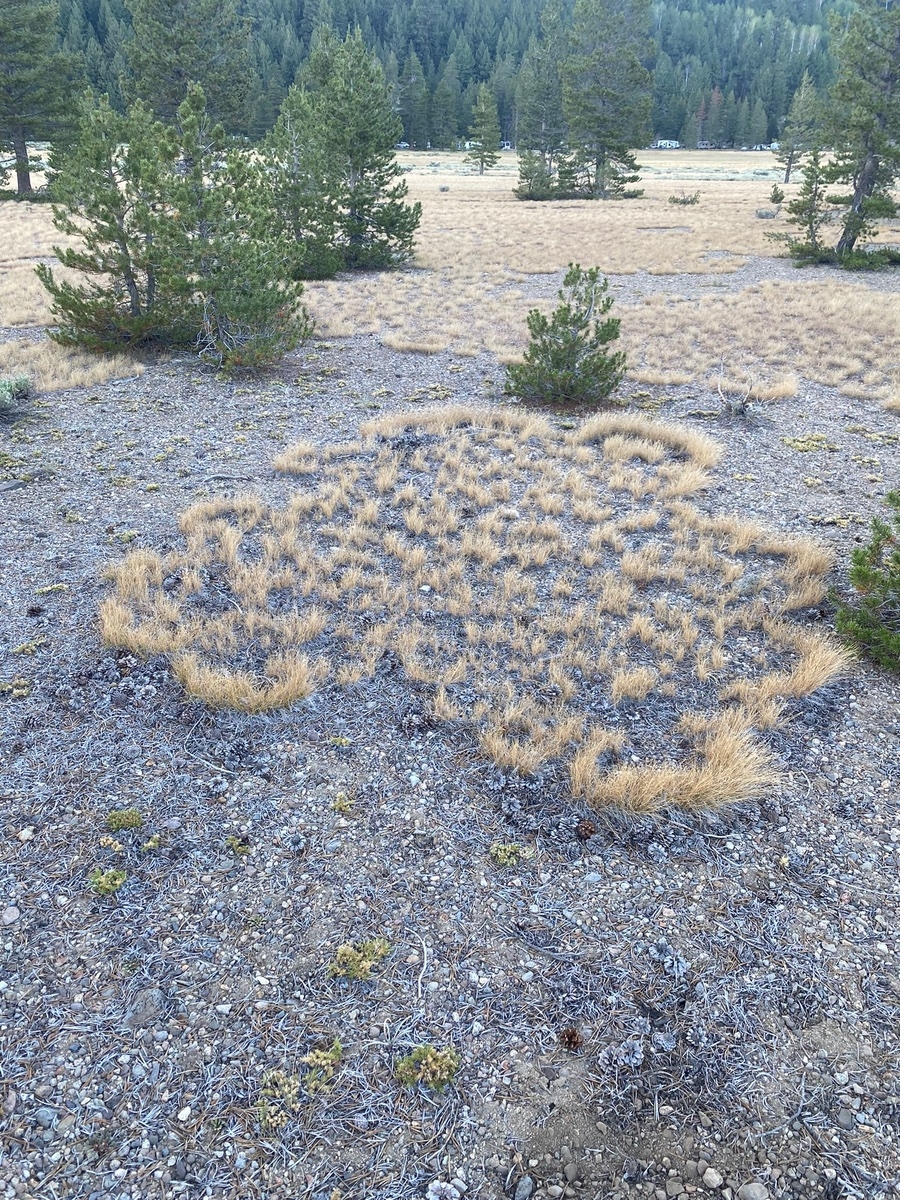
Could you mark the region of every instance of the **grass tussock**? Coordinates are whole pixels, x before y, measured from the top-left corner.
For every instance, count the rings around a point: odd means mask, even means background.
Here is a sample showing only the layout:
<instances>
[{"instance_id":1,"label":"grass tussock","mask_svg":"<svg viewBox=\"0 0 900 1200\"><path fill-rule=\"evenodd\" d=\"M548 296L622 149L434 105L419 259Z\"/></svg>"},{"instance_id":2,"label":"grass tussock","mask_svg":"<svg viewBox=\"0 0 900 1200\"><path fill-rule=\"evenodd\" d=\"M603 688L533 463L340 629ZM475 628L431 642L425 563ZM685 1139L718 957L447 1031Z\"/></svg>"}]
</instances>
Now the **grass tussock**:
<instances>
[{"instance_id":1,"label":"grass tussock","mask_svg":"<svg viewBox=\"0 0 900 1200\"><path fill-rule=\"evenodd\" d=\"M111 380L135 376L143 373L145 365L126 355L92 355L72 348L60 346L44 338L38 341L19 339L0 343L0 376L29 376L40 391L48 392L72 388L96 386Z\"/></svg>"},{"instance_id":2,"label":"grass tussock","mask_svg":"<svg viewBox=\"0 0 900 1200\"><path fill-rule=\"evenodd\" d=\"M776 537L736 517L708 518L690 502L721 455L719 445L691 431L625 413L593 418L567 436L527 413L456 408L390 416L363 426L360 441L320 453L312 443L296 443L276 458L277 469L295 475L295 490L284 508L272 508L252 494L207 501L188 508L179 521L185 546L163 555L140 549L122 558L107 573L113 590L100 607L103 640L141 654L166 654L185 691L210 705L258 712L299 702L324 685L378 689L379 674L397 663L404 678L431 695L434 719L470 727L482 752L504 770L530 776L565 763L573 793L590 802L650 811L672 803L695 808L752 795L772 780L772 766L755 735L782 720L784 703L826 685L847 666L844 651L787 619L787 612L820 593L831 555L811 542ZM598 696L611 714L602 728L595 723ZM643 717L636 727L627 716L637 705Z\"/></svg>"}]
</instances>

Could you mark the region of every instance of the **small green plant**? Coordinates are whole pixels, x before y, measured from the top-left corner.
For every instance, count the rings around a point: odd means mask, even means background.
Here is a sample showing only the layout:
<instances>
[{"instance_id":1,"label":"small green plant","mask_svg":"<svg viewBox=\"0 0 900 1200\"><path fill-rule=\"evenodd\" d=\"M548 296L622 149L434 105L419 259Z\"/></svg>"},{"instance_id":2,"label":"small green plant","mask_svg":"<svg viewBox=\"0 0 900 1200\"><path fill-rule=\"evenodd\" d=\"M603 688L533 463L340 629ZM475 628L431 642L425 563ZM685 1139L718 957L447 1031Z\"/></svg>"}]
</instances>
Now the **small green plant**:
<instances>
[{"instance_id":1,"label":"small green plant","mask_svg":"<svg viewBox=\"0 0 900 1200\"><path fill-rule=\"evenodd\" d=\"M596 266L586 271L577 264L570 263L558 295L560 303L549 318L535 308L530 311L527 318L530 341L524 355L524 362L507 367L505 392L526 401L599 403L607 399L623 379L626 368L625 352L610 353L607 346L619 337L620 320L606 316L614 301L607 293L609 283Z\"/></svg>"},{"instance_id":2,"label":"small green plant","mask_svg":"<svg viewBox=\"0 0 900 1200\"><path fill-rule=\"evenodd\" d=\"M346 815L352 812L355 802L355 797L343 791L338 792L332 805L332 810L340 814Z\"/></svg>"},{"instance_id":3,"label":"small green plant","mask_svg":"<svg viewBox=\"0 0 900 1200\"><path fill-rule=\"evenodd\" d=\"M525 847L517 843L493 843L489 850L490 857L497 866L504 867L516 867L521 861L534 857L533 849Z\"/></svg>"},{"instance_id":4,"label":"small green plant","mask_svg":"<svg viewBox=\"0 0 900 1200\"><path fill-rule=\"evenodd\" d=\"M141 845L141 850L146 853L149 853L158 850L162 844L162 835L157 832L150 837L146 842Z\"/></svg>"},{"instance_id":5,"label":"small green plant","mask_svg":"<svg viewBox=\"0 0 900 1200\"><path fill-rule=\"evenodd\" d=\"M413 1087L420 1083L435 1091L442 1091L452 1083L461 1061L457 1053L450 1047L438 1048L424 1044L416 1047L408 1054L398 1061L395 1068L395 1077L403 1087Z\"/></svg>"},{"instance_id":6,"label":"small green plant","mask_svg":"<svg viewBox=\"0 0 900 1200\"><path fill-rule=\"evenodd\" d=\"M304 1074L302 1082L309 1095L328 1090L336 1068L341 1061L343 1049L339 1039L335 1038L330 1048L314 1050L299 1060L309 1068Z\"/></svg>"},{"instance_id":7,"label":"small green plant","mask_svg":"<svg viewBox=\"0 0 900 1200\"><path fill-rule=\"evenodd\" d=\"M301 1081L298 1076L288 1074L278 1068L267 1072L263 1075L261 1093L255 1107L260 1127L264 1132L271 1132L283 1128L293 1114L299 1110L300 1104Z\"/></svg>"},{"instance_id":8,"label":"small green plant","mask_svg":"<svg viewBox=\"0 0 900 1200\"><path fill-rule=\"evenodd\" d=\"M251 848L249 842L237 835L230 835L225 838L225 847L238 857L242 857L249 854Z\"/></svg>"},{"instance_id":9,"label":"small green plant","mask_svg":"<svg viewBox=\"0 0 900 1200\"><path fill-rule=\"evenodd\" d=\"M339 946L332 961L328 967L328 975L363 981L368 979L374 966L390 953L390 943L381 936L358 943L346 943Z\"/></svg>"},{"instance_id":10,"label":"small green plant","mask_svg":"<svg viewBox=\"0 0 900 1200\"><path fill-rule=\"evenodd\" d=\"M859 598L857 604L847 604L838 600L836 627L841 634L858 645L865 654L880 665L900 672L900 491L890 491L884 499L891 512L889 521L874 517L870 527L871 537L867 545L855 548L852 553L849 579Z\"/></svg>"},{"instance_id":11,"label":"small green plant","mask_svg":"<svg viewBox=\"0 0 900 1200\"><path fill-rule=\"evenodd\" d=\"M785 191L776 183L774 183L769 195L770 202L775 205L781 205L785 197Z\"/></svg>"},{"instance_id":12,"label":"small green plant","mask_svg":"<svg viewBox=\"0 0 900 1200\"><path fill-rule=\"evenodd\" d=\"M17 377L0 379L0 422L15 420L20 413L20 406L32 396L32 382L26 375Z\"/></svg>"},{"instance_id":13,"label":"small green plant","mask_svg":"<svg viewBox=\"0 0 900 1200\"><path fill-rule=\"evenodd\" d=\"M143 824L143 818L140 811L133 807L123 809L113 810L106 815L106 826L112 832L117 832L141 828Z\"/></svg>"},{"instance_id":14,"label":"small green plant","mask_svg":"<svg viewBox=\"0 0 900 1200\"><path fill-rule=\"evenodd\" d=\"M667 202L672 205L685 206L691 206L699 204L700 194L700 190L689 194L683 191L678 195L670 195Z\"/></svg>"},{"instance_id":15,"label":"small green plant","mask_svg":"<svg viewBox=\"0 0 900 1200\"><path fill-rule=\"evenodd\" d=\"M91 888L98 896L108 897L116 894L126 881L128 875L124 870L112 869L105 871L98 867L89 874L88 881Z\"/></svg>"}]
</instances>

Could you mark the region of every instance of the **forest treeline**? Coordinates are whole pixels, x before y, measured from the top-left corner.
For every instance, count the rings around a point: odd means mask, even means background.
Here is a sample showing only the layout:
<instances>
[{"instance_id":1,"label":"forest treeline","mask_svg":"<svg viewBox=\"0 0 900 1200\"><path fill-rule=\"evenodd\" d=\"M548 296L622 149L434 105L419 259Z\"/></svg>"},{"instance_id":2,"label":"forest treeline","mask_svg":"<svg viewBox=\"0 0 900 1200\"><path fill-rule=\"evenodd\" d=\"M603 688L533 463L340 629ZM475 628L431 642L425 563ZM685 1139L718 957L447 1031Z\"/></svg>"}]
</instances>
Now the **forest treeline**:
<instances>
[{"instance_id":1,"label":"forest treeline","mask_svg":"<svg viewBox=\"0 0 900 1200\"><path fill-rule=\"evenodd\" d=\"M314 30L325 24L341 35L358 25L365 44L377 54L393 92L407 142L416 147L452 148L467 135L480 84L488 84L497 101L502 138L516 145L518 138L522 63L540 35L543 0L241 0L236 9L247 25L248 85L231 130L257 139L273 126L285 94L310 54ZM776 140L805 71L818 90L831 84L833 70L829 51L828 14L851 12L853 0L659 0L652 8L651 34L654 40L652 136L694 145L700 140L720 145L749 145ZM129 75L125 45L132 33L128 0L60 0L60 47L77 56L94 91L109 94L113 107L123 108L122 82ZM564 0L563 9L571 12L572 0Z\"/></svg>"}]
</instances>

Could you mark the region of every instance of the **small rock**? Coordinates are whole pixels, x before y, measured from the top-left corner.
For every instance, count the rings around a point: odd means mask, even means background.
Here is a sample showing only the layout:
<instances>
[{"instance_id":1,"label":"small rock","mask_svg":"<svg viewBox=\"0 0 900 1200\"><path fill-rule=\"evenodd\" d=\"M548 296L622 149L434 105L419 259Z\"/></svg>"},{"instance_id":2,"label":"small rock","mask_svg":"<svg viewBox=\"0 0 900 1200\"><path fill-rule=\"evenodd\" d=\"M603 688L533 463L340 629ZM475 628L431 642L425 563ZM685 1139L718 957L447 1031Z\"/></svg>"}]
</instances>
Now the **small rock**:
<instances>
[{"instance_id":1,"label":"small rock","mask_svg":"<svg viewBox=\"0 0 900 1200\"><path fill-rule=\"evenodd\" d=\"M710 1166L703 1174L702 1179L704 1186L713 1189L718 1189L722 1187L724 1182L724 1178L718 1171Z\"/></svg>"},{"instance_id":2,"label":"small rock","mask_svg":"<svg viewBox=\"0 0 900 1200\"><path fill-rule=\"evenodd\" d=\"M189 1105L182 1108L177 1114L177 1119L181 1122L185 1122L190 1118L192 1110Z\"/></svg>"},{"instance_id":3,"label":"small rock","mask_svg":"<svg viewBox=\"0 0 900 1200\"><path fill-rule=\"evenodd\" d=\"M683 1189L683 1181L679 1176L667 1179L665 1187L666 1196L670 1198L674 1198L679 1196Z\"/></svg>"},{"instance_id":4,"label":"small rock","mask_svg":"<svg viewBox=\"0 0 900 1200\"><path fill-rule=\"evenodd\" d=\"M771 1200L769 1190L762 1184L757 1182L753 1182L742 1185L738 1190L738 1200Z\"/></svg>"},{"instance_id":5,"label":"small rock","mask_svg":"<svg viewBox=\"0 0 900 1200\"><path fill-rule=\"evenodd\" d=\"M60 1120L57 1127L58 1134L63 1135L69 1132L75 1124L75 1117L71 1115L67 1115Z\"/></svg>"},{"instance_id":6,"label":"small rock","mask_svg":"<svg viewBox=\"0 0 900 1200\"><path fill-rule=\"evenodd\" d=\"M578 1164L574 1162L567 1162L564 1168L564 1174L567 1182L571 1183L578 1179L580 1174Z\"/></svg>"},{"instance_id":7,"label":"small rock","mask_svg":"<svg viewBox=\"0 0 900 1200\"><path fill-rule=\"evenodd\" d=\"M125 1024L132 1028L143 1027L153 1023L162 1012L165 1002L165 996L160 988L151 987L143 989L137 993L130 1008L125 1017Z\"/></svg>"},{"instance_id":8,"label":"small rock","mask_svg":"<svg viewBox=\"0 0 900 1200\"><path fill-rule=\"evenodd\" d=\"M560 1185L554 1184L549 1186L545 1189L550 1200L555 1200L563 1195L563 1189Z\"/></svg>"},{"instance_id":9,"label":"small rock","mask_svg":"<svg viewBox=\"0 0 900 1200\"><path fill-rule=\"evenodd\" d=\"M27 826L20 831L17 835L17 839L22 843L26 843L33 839L35 835L35 830L34 826Z\"/></svg>"},{"instance_id":10,"label":"small rock","mask_svg":"<svg viewBox=\"0 0 900 1200\"><path fill-rule=\"evenodd\" d=\"M4 909L1 918L3 926L9 926L15 923L21 916L20 910L15 905L10 905Z\"/></svg>"},{"instance_id":11,"label":"small rock","mask_svg":"<svg viewBox=\"0 0 900 1200\"><path fill-rule=\"evenodd\" d=\"M836 1118L838 1126L845 1130L852 1130L854 1123L854 1116L852 1111L847 1108L841 1108L838 1113Z\"/></svg>"},{"instance_id":12,"label":"small rock","mask_svg":"<svg viewBox=\"0 0 900 1200\"><path fill-rule=\"evenodd\" d=\"M47 1106L43 1106L38 1108L35 1114L35 1120L43 1129L49 1129L52 1125L56 1117L55 1110Z\"/></svg>"},{"instance_id":13,"label":"small rock","mask_svg":"<svg viewBox=\"0 0 900 1200\"><path fill-rule=\"evenodd\" d=\"M513 1200L529 1200L533 1193L535 1185L531 1176L525 1175L519 1180L515 1190Z\"/></svg>"}]
</instances>

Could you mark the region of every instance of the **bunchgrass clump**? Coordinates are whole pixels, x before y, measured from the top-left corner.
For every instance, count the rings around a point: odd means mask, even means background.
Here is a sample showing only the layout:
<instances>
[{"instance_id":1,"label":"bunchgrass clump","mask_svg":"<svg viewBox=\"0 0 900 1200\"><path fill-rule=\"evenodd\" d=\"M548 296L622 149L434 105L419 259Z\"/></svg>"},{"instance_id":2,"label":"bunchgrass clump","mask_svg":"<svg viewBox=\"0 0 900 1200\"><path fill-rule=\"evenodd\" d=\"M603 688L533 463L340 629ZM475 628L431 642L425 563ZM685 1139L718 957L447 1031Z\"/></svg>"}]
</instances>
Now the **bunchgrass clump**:
<instances>
[{"instance_id":1,"label":"bunchgrass clump","mask_svg":"<svg viewBox=\"0 0 900 1200\"><path fill-rule=\"evenodd\" d=\"M871 522L870 539L867 545L852 550L849 580L857 595L857 600L852 603L838 601L836 624L838 631L876 663L890 670L900 671L900 491L890 491L884 499L889 512L887 520L875 516Z\"/></svg>"},{"instance_id":2,"label":"bunchgrass clump","mask_svg":"<svg viewBox=\"0 0 900 1200\"><path fill-rule=\"evenodd\" d=\"M570 402L594 404L605 402L625 376L626 357L623 351L611 352L607 347L619 337L620 321L607 315L614 301L607 293L609 283L596 266L585 271L577 264L571 263L558 293L559 303L549 318L538 309L532 309L526 317L530 340L524 354L524 362L507 366L505 392L527 402Z\"/></svg>"},{"instance_id":3,"label":"bunchgrass clump","mask_svg":"<svg viewBox=\"0 0 900 1200\"><path fill-rule=\"evenodd\" d=\"M430 719L466 729L483 754L506 773L527 777L567 771L571 793L596 807L612 804L647 812L674 805L697 809L760 794L776 776L774 760L757 736L783 721L790 705L839 677L851 657L842 647L788 619L822 600L832 555L806 539L778 537L739 516L709 516L693 498L711 485L722 447L697 431L614 410L565 431L526 411L448 408L386 417L362 428L362 439L320 451L306 442L280 454L278 468L297 477L287 504L278 509L251 495L203 501L181 515L183 547L161 554L138 547L109 568L113 589L100 611L106 643L143 655L166 654L186 692L212 706L255 711L288 707L326 685L377 693L388 670L430 699ZM350 946L336 974L360 978L359 947ZM329 743L343 751L349 740L336 732ZM334 809L346 813L351 802L337 795Z\"/></svg>"},{"instance_id":4,"label":"bunchgrass clump","mask_svg":"<svg viewBox=\"0 0 900 1200\"><path fill-rule=\"evenodd\" d=\"M450 1047L437 1048L426 1043L416 1047L397 1062L395 1069L395 1078L403 1087L412 1087L421 1084L433 1091L441 1092L452 1084L461 1062L459 1055Z\"/></svg>"}]
</instances>

